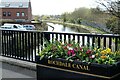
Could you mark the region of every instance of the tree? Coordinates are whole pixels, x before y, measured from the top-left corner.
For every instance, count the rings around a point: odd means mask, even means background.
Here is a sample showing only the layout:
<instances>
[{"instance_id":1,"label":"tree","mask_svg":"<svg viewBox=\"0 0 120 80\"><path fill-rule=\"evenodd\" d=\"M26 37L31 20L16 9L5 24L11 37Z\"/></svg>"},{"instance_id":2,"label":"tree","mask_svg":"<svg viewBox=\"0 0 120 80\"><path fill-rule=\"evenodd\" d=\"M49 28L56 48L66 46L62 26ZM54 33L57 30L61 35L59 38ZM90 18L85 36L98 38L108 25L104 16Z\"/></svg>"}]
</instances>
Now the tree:
<instances>
[{"instance_id":1,"label":"tree","mask_svg":"<svg viewBox=\"0 0 120 80\"><path fill-rule=\"evenodd\" d=\"M120 18L120 1L118 0L103 0L105 1L101 0L97 0L97 4L98 3L106 8L109 13L119 18Z\"/></svg>"},{"instance_id":2,"label":"tree","mask_svg":"<svg viewBox=\"0 0 120 80\"><path fill-rule=\"evenodd\" d=\"M50 19L50 16L48 15L42 15L41 18L42 20L46 20Z\"/></svg>"},{"instance_id":3,"label":"tree","mask_svg":"<svg viewBox=\"0 0 120 80\"><path fill-rule=\"evenodd\" d=\"M64 22L68 21L67 20L66 17L67 13L66 13L62 14L63 23Z\"/></svg>"},{"instance_id":4,"label":"tree","mask_svg":"<svg viewBox=\"0 0 120 80\"><path fill-rule=\"evenodd\" d=\"M112 17L106 20L106 25L108 29L110 29L113 33L117 33L115 31L115 28L117 25L116 26L117 22L118 22L116 17L114 16L112 16Z\"/></svg>"},{"instance_id":5,"label":"tree","mask_svg":"<svg viewBox=\"0 0 120 80\"><path fill-rule=\"evenodd\" d=\"M76 22L78 23L76 24L81 24L82 19L80 18L78 18Z\"/></svg>"},{"instance_id":6,"label":"tree","mask_svg":"<svg viewBox=\"0 0 120 80\"><path fill-rule=\"evenodd\" d=\"M117 26L116 24L110 27L114 28L112 27L115 26L114 29L116 31L113 31L119 34L120 34L120 0L103 0L105 1L101 0L97 0L97 4L98 3L104 7L105 7L105 8L108 12L110 14L116 17L117 21ZM114 22L110 23L111 25L116 22L112 21Z\"/></svg>"},{"instance_id":7,"label":"tree","mask_svg":"<svg viewBox=\"0 0 120 80\"><path fill-rule=\"evenodd\" d=\"M35 15L34 18L35 21L39 21L40 17L39 15Z\"/></svg>"},{"instance_id":8,"label":"tree","mask_svg":"<svg viewBox=\"0 0 120 80\"><path fill-rule=\"evenodd\" d=\"M104 14L104 11L98 6L95 8L91 8L91 12L93 15L98 14Z\"/></svg>"}]
</instances>

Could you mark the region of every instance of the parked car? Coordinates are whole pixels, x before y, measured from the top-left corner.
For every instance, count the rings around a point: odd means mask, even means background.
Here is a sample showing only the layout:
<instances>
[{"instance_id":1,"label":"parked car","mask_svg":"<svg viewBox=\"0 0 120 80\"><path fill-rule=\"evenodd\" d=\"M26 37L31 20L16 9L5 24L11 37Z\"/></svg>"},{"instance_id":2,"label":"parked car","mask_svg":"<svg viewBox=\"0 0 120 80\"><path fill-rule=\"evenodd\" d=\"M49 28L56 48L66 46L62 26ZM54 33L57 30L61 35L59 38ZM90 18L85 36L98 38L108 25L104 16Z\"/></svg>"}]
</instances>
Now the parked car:
<instances>
[{"instance_id":1,"label":"parked car","mask_svg":"<svg viewBox=\"0 0 120 80\"><path fill-rule=\"evenodd\" d=\"M23 26L19 24L4 24L4 25L0 27L0 29L5 29L5 31L1 34L6 35L12 35L12 32L9 30L22 30L23 31L27 29L25 28L23 28ZM10 31L7 31L8 30Z\"/></svg>"},{"instance_id":2,"label":"parked car","mask_svg":"<svg viewBox=\"0 0 120 80\"><path fill-rule=\"evenodd\" d=\"M19 30L25 30L27 29L22 26L23 25L17 24L12 24L6 23L2 26L1 27L2 29L6 29Z\"/></svg>"},{"instance_id":3,"label":"parked car","mask_svg":"<svg viewBox=\"0 0 120 80\"><path fill-rule=\"evenodd\" d=\"M35 30L35 26L33 25L23 25L24 28L26 28L26 30Z\"/></svg>"},{"instance_id":4,"label":"parked car","mask_svg":"<svg viewBox=\"0 0 120 80\"><path fill-rule=\"evenodd\" d=\"M1 26L0 28L3 29L11 29L13 27L9 26Z\"/></svg>"}]
</instances>

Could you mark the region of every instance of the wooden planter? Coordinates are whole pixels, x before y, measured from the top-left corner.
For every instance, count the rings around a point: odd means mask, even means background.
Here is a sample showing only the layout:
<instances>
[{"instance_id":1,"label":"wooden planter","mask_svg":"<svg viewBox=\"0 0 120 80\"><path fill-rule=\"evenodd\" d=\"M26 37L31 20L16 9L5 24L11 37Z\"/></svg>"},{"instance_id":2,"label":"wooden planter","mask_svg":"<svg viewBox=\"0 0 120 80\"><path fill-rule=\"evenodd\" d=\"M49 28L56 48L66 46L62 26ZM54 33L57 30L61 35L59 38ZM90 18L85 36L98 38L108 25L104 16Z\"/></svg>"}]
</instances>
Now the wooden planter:
<instances>
[{"instance_id":1,"label":"wooden planter","mask_svg":"<svg viewBox=\"0 0 120 80\"><path fill-rule=\"evenodd\" d=\"M78 79L88 79L86 80L93 79L98 79L102 80L111 79L115 79L115 78L119 80L118 77L119 79L120 69L120 62L116 63L116 65L107 65L94 63L88 64L89 63L84 63L76 61L73 62L67 61L63 59L51 59L45 58L41 60L40 61L38 56L36 59L37 59L37 78L38 80L42 78L73 78L71 79L75 78L74 79L80 78Z\"/></svg>"}]
</instances>

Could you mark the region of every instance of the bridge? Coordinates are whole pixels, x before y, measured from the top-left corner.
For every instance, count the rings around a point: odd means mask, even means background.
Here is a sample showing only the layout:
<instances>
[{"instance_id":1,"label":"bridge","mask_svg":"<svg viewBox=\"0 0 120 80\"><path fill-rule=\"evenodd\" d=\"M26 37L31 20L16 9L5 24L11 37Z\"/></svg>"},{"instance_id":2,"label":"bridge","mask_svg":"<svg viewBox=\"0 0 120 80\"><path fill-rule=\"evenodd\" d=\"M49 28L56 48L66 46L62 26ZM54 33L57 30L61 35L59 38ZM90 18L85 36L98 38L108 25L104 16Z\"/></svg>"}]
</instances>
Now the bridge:
<instances>
[{"instance_id":1,"label":"bridge","mask_svg":"<svg viewBox=\"0 0 120 80\"><path fill-rule=\"evenodd\" d=\"M65 41L69 42L73 40L77 42L82 46L87 45L88 47L90 46L98 48L106 48L108 47L112 49L112 51L116 51L120 49L120 35L116 34L102 34L78 33L72 33L54 32L48 32L32 31L28 31L10 30L2 30L4 29L0 30L0 51L1 55L0 57L2 60L0 61L4 64L2 64L2 69L4 74L3 75L2 77L15 78L13 77L22 78L20 77L29 78L34 78L35 80L36 74L35 76L36 57L40 52L46 44L45 42L46 40L50 42L54 42L56 40L60 41L64 43L65 43ZM17 67L21 65L23 65L24 68ZM26 69L29 65L29 69L26 70L25 67ZM14 72L17 68L18 72ZM13 70L9 70L10 67ZM13 66L16 64L17 64L17 66ZM23 71L21 74L20 72L23 70ZM8 74L12 74L11 76ZM10 64L11 62L12 64L12 65ZM5 71L7 73L4 73ZM9 61L9 65L8 63ZM32 71L31 69L32 67Z\"/></svg>"}]
</instances>

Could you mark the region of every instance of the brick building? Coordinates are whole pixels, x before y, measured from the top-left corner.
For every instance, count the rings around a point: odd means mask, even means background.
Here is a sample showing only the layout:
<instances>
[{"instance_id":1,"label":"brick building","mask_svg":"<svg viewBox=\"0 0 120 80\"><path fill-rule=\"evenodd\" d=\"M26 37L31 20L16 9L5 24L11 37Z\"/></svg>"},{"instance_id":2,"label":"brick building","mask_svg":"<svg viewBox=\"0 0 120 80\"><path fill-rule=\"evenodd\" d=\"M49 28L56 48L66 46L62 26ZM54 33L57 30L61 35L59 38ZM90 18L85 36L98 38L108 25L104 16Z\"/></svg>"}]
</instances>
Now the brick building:
<instances>
[{"instance_id":1,"label":"brick building","mask_svg":"<svg viewBox=\"0 0 120 80\"><path fill-rule=\"evenodd\" d=\"M32 17L32 13L31 4L30 0L1 0L0 5L0 20L4 21L8 21L23 22L30 22Z\"/></svg>"}]
</instances>

